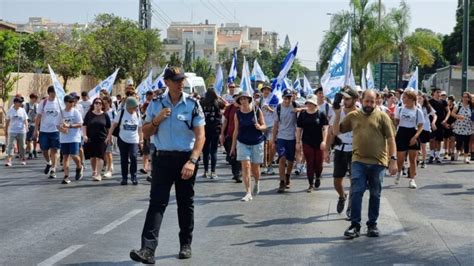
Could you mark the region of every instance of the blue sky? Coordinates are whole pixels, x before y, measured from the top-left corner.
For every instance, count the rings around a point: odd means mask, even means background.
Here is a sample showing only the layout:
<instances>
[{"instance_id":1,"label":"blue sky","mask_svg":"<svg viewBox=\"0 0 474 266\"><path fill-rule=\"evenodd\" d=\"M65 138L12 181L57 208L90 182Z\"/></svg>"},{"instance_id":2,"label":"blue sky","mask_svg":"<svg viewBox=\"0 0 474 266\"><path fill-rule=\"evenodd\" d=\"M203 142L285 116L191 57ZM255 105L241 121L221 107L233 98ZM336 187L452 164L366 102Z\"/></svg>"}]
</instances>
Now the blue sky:
<instances>
[{"instance_id":1,"label":"blue sky","mask_svg":"<svg viewBox=\"0 0 474 266\"><path fill-rule=\"evenodd\" d=\"M166 22L173 21L191 21L196 23L203 22L208 19L210 23L220 24L227 22L238 22L242 25L259 26L279 33L280 43L284 41L285 35L288 34L292 43L299 42L299 49L298 57L306 67L314 69L316 65L318 48L325 31L329 28L330 18L327 14L349 9L349 0L298 0L292 1L270 0L152 0L152 3L161 19L154 15L151 26L165 30ZM76 22L85 23L92 20L96 14L106 12L137 20L138 14L138 0L0 0L0 19L17 23L26 22L30 16L39 16L48 18L54 21L72 23ZM432 29L433 31L448 34L452 31L455 24L455 16L457 0L408 0L412 14L411 30L421 27ZM399 1L391 0L382 0L387 11L391 8L398 6Z\"/></svg>"}]
</instances>

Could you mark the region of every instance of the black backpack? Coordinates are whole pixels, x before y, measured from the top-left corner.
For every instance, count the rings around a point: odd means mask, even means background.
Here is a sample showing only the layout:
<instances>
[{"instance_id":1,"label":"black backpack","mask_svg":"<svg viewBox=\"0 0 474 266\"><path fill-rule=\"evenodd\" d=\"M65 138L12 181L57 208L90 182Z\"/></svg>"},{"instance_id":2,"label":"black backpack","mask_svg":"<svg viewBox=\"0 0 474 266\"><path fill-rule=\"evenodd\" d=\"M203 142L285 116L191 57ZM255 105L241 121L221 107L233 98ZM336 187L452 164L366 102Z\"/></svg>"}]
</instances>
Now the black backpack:
<instances>
[{"instance_id":1,"label":"black backpack","mask_svg":"<svg viewBox=\"0 0 474 266\"><path fill-rule=\"evenodd\" d=\"M278 104L277 109L277 113L278 119L280 122L281 108L281 104ZM296 109L298 107L296 103L296 102L293 101L292 104L293 108ZM296 111L295 114L296 116Z\"/></svg>"}]
</instances>

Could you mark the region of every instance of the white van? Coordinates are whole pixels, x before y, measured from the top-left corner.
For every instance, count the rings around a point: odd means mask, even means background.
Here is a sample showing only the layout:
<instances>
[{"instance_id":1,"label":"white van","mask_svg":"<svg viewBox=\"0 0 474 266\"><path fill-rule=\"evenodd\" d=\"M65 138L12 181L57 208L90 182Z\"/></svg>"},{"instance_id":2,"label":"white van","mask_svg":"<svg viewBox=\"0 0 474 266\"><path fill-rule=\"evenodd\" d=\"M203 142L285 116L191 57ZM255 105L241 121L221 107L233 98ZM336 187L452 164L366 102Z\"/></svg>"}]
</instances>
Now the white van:
<instances>
[{"instance_id":1,"label":"white van","mask_svg":"<svg viewBox=\"0 0 474 266\"><path fill-rule=\"evenodd\" d=\"M201 97L203 97L206 91L206 86L203 78L202 77L198 77L195 73L188 73L188 72L184 74L186 75L184 92L188 94L194 93L194 92L198 93Z\"/></svg>"}]
</instances>

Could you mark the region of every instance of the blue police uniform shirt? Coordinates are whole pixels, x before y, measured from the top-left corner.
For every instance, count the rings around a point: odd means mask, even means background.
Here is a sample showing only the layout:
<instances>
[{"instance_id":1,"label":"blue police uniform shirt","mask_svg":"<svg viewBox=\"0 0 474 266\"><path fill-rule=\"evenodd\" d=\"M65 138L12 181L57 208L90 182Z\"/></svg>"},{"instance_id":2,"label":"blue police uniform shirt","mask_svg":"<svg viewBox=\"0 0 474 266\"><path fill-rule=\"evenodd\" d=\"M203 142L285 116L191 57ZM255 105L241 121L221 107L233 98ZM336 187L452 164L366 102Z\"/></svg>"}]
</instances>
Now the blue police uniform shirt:
<instances>
[{"instance_id":1,"label":"blue police uniform shirt","mask_svg":"<svg viewBox=\"0 0 474 266\"><path fill-rule=\"evenodd\" d=\"M194 131L189 129L188 124L192 123L192 128L206 125L205 124L205 118L201 107L197 101L189 98L187 94L183 92L182 96L179 102L174 107L169 96L168 92L167 92L157 99L154 99L147 108L145 122L150 123L154 117L159 115L160 111L164 108L171 108L171 115L160 123L157 133L152 136L155 145L157 150L166 151L191 151L194 145L195 139ZM192 121L193 110L197 104L198 106L198 113Z\"/></svg>"}]
</instances>

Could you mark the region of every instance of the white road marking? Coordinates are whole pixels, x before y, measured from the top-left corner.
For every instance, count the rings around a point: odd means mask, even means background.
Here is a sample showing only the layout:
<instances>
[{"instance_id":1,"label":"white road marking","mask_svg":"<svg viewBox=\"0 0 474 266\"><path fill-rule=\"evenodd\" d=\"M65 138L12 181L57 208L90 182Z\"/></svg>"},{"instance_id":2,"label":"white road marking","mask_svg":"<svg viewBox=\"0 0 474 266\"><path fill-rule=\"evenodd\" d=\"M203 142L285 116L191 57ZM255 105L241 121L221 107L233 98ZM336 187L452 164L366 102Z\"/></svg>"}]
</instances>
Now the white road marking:
<instances>
[{"instance_id":1,"label":"white road marking","mask_svg":"<svg viewBox=\"0 0 474 266\"><path fill-rule=\"evenodd\" d=\"M38 264L38 266L48 266L53 265L63 259L76 251L84 246L85 245L73 245L59 252L53 256L49 258Z\"/></svg>"},{"instance_id":2,"label":"white road marking","mask_svg":"<svg viewBox=\"0 0 474 266\"><path fill-rule=\"evenodd\" d=\"M108 225L107 225L101 229L95 232L94 234L99 234L103 235L109 232L118 226L130 219L134 216L138 214L144 210L142 209L135 209L128 213L124 216L114 221Z\"/></svg>"}]
</instances>

